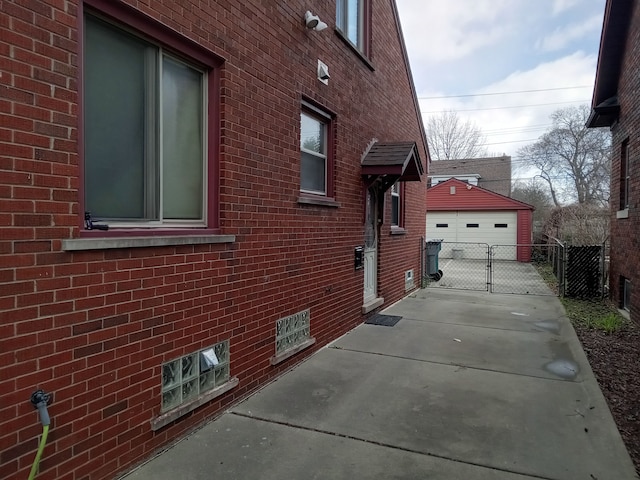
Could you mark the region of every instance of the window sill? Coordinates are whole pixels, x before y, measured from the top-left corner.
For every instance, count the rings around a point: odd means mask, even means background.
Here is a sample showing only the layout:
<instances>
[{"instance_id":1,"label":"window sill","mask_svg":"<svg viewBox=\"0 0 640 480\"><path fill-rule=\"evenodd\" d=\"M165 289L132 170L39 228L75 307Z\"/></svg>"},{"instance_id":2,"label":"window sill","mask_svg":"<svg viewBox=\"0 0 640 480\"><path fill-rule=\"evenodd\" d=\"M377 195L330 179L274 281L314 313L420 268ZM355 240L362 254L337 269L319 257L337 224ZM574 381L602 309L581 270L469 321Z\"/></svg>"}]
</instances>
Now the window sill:
<instances>
[{"instance_id":1,"label":"window sill","mask_svg":"<svg viewBox=\"0 0 640 480\"><path fill-rule=\"evenodd\" d=\"M301 351L311 346L316 343L316 338L312 337L307 340L299 345L284 352L271 357L270 361L271 365L276 365L282 362L296 354Z\"/></svg>"},{"instance_id":2,"label":"window sill","mask_svg":"<svg viewBox=\"0 0 640 480\"><path fill-rule=\"evenodd\" d=\"M320 197L300 196L297 200L298 204L309 205L323 206L325 207L338 208L342 205L333 199L328 197Z\"/></svg>"},{"instance_id":3,"label":"window sill","mask_svg":"<svg viewBox=\"0 0 640 480\"><path fill-rule=\"evenodd\" d=\"M204 404L236 387L239 383L238 377L233 377L225 384L208 391L200 395L196 398L179 406L172 410L166 412L151 420L151 427L152 431L156 431L171 423L186 414L194 410Z\"/></svg>"},{"instance_id":4,"label":"window sill","mask_svg":"<svg viewBox=\"0 0 640 480\"><path fill-rule=\"evenodd\" d=\"M360 59L371 71L375 71L375 68L367 56L360 50L359 50L357 46L353 44L343 32L339 28L335 28L335 32L340 39L357 55Z\"/></svg>"},{"instance_id":5,"label":"window sill","mask_svg":"<svg viewBox=\"0 0 640 480\"><path fill-rule=\"evenodd\" d=\"M67 239L62 241L62 249L65 251L76 251L97 250L114 249L156 247L186 245L209 244L230 243L235 242L235 235L194 235L182 234L180 235L173 235L110 237L97 237L89 238Z\"/></svg>"},{"instance_id":6,"label":"window sill","mask_svg":"<svg viewBox=\"0 0 640 480\"><path fill-rule=\"evenodd\" d=\"M625 219L629 217L629 210L627 207L626 209L617 211L616 214L616 218L619 219Z\"/></svg>"},{"instance_id":7,"label":"window sill","mask_svg":"<svg viewBox=\"0 0 640 480\"><path fill-rule=\"evenodd\" d=\"M404 228L395 226L392 226L390 232L391 235L405 235L408 233L407 232Z\"/></svg>"}]
</instances>

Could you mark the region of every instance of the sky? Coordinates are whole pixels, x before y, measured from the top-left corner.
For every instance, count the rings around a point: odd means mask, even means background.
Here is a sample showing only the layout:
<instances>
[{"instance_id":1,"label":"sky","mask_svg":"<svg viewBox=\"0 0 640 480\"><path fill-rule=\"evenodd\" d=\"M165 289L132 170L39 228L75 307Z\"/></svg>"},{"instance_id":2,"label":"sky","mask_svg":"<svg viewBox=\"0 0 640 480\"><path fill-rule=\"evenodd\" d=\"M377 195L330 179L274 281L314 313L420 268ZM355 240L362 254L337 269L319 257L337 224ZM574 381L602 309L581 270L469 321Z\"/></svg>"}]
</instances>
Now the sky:
<instances>
[{"instance_id":1,"label":"sky","mask_svg":"<svg viewBox=\"0 0 640 480\"><path fill-rule=\"evenodd\" d=\"M490 154L511 154L513 163L517 163L517 149L534 141L551 127L550 114L559 108L590 104L595 76L605 0L396 0L418 97L425 124L429 117L445 110L454 110L462 120L472 120L486 135L486 147Z\"/></svg>"}]
</instances>

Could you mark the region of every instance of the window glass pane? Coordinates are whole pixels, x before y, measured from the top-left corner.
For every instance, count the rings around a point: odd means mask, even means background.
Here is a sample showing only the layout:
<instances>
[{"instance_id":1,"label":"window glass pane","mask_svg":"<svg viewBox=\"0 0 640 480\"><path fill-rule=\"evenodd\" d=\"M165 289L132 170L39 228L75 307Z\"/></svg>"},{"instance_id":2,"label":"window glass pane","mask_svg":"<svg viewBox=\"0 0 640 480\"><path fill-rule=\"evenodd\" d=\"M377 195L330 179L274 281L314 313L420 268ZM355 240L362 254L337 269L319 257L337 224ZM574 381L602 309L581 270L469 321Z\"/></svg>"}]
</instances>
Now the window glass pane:
<instances>
[{"instance_id":1,"label":"window glass pane","mask_svg":"<svg viewBox=\"0 0 640 480\"><path fill-rule=\"evenodd\" d=\"M322 193L325 193L325 158L308 153L302 151L301 156L301 189L311 191Z\"/></svg>"},{"instance_id":2,"label":"window glass pane","mask_svg":"<svg viewBox=\"0 0 640 480\"><path fill-rule=\"evenodd\" d=\"M303 113L301 115L301 148L310 151L316 152L321 154L325 154L325 125L318 120Z\"/></svg>"},{"instance_id":3,"label":"window glass pane","mask_svg":"<svg viewBox=\"0 0 640 480\"><path fill-rule=\"evenodd\" d=\"M163 218L168 219L203 219L203 98L202 91L203 73L167 57L163 57L162 76L162 147L163 169Z\"/></svg>"},{"instance_id":4,"label":"window glass pane","mask_svg":"<svg viewBox=\"0 0 640 480\"><path fill-rule=\"evenodd\" d=\"M345 31L345 14L344 16L345 2L348 0L337 0L336 5L337 5L336 14L336 23L337 27L344 31Z\"/></svg>"},{"instance_id":5,"label":"window glass pane","mask_svg":"<svg viewBox=\"0 0 640 480\"><path fill-rule=\"evenodd\" d=\"M154 61L154 54L149 55L150 47L132 36L96 19L86 17L84 65L85 205L95 218L109 218L136 219L145 218L145 140L147 132L145 113L147 109L145 93L147 69L154 70L148 63Z\"/></svg>"},{"instance_id":6,"label":"window glass pane","mask_svg":"<svg viewBox=\"0 0 640 480\"><path fill-rule=\"evenodd\" d=\"M624 279L623 296L623 307L625 310L630 311L631 299L631 283L628 279Z\"/></svg>"},{"instance_id":7,"label":"window glass pane","mask_svg":"<svg viewBox=\"0 0 640 480\"><path fill-rule=\"evenodd\" d=\"M399 195L395 194L393 195L392 196L392 217L391 224L396 226L399 225Z\"/></svg>"},{"instance_id":8,"label":"window glass pane","mask_svg":"<svg viewBox=\"0 0 640 480\"><path fill-rule=\"evenodd\" d=\"M359 25L360 21L360 0L348 0L348 6L347 4L348 11L347 15L348 19L347 32L347 36L354 44L359 46L360 36Z\"/></svg>"}]
</instances>

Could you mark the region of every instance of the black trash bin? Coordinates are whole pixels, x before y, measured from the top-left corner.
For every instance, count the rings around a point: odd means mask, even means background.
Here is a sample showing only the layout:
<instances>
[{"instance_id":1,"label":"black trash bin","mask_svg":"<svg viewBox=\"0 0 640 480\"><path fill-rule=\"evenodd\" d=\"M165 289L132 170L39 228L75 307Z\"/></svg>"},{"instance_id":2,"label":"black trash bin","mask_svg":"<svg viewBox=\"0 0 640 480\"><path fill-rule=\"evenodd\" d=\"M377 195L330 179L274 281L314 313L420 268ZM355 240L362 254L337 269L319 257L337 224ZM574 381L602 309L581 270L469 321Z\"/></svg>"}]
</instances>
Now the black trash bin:
<instances>
[{"instance_id":1,"label":"black trash bin","mask_svg":"<svg viewBox=\"0 0 640 480\"><path fill-rule=\"evenodd\" d=\"M429 277L436 281L438 281L442 278L443 274L442 270L439 269L439 253L441 249L441 244L444 239L430 239L426 241L426 260L427 265L426 272Z\"/></svg>"}]
</instances>

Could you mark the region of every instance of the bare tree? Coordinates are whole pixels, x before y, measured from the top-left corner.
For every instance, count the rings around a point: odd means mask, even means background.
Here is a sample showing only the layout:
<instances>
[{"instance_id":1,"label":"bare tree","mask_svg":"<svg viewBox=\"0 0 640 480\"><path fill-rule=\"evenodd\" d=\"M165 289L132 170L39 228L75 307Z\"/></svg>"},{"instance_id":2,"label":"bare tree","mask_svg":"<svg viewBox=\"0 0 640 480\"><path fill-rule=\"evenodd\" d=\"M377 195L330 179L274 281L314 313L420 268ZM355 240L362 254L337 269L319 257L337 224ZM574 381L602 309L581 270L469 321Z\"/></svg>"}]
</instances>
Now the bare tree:
<instances>
[{"instance_id":1,"label":"bare tree","mask_svg":"<svg viewBox=\"0 0 640 480\"><path fill-rule=\"evenodd\" d=\"M447 160L482 157L487 156L487 150L482 146L487 141L480 128L470 121L462 121L454 111L446 111L439 115L430 117L427 122L426 129L430 152L432 159L437 160Z\"/></svg>"},{"instance_id":2,"label":"bare tree","mask_svg":"<svg viewBox=\"0 0 640 480\"><path fill-rule=\"evenodd\" d=\"M535 207L533 214L533 218L534 236L537 240L543 232L543 226L547 220L553 207L553 203L545 184L538 178L532 178L527 181L521 180L516 181L512 189L511 197L515 199L529 204Z\"/></svg>"},{"instance_id":3,"label":"bare tree","mask_svg":"<svg viewBox=\"0 0 640 480\"><path fill-rule=\"evenodd\" d=\"M587 105L556 110L551 116L553 126L534 143L522 148L517 152L523 163L538 170L537 176L547 184L554 205L559 206L565 202L575 202L579 204L607 205L609 200L610 157L611 135L607 129L587 129L585 125L590 111Z\"/></svg>"},{"instance_id":4,"label":"bare tree","mask_svg":"<svg viewBox=\"0 0 640 480\"><path fill-rule=\"evenodd\" d=\"M607 237L609 233L609 226L610 216L608 208L587 204L574 204L564 207L557 207L552 210L544 225L544 233L549 236L557 238L562 241L574 245L592 245L601 244Z\"/></svg>"}]
</instances>

